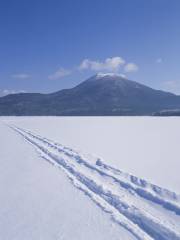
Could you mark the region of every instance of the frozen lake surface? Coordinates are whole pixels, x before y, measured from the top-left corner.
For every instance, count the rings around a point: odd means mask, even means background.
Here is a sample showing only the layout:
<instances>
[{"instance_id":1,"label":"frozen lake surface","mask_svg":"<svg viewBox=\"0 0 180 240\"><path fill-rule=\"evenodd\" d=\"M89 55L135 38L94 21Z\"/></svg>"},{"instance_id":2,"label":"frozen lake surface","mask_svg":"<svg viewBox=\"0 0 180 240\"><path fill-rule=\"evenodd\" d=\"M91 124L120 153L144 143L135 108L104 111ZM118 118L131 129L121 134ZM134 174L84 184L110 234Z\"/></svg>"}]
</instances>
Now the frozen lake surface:
<instances>
[{"instance_id":1,"label":"frozen lake surface","mask_svg":"<svg viewBox=\"0 0 180 240\"><path fill-rule=\"evenodd\" d=\"M180 192L180 176L179 172L180 166L179 154L180 138L180 118L172 117L168 118L144 117L22 117L13 118L11 117L5 121L33 131L41 135L54 140L62 144L79 150L87 154L92 154L102 158L108 163L126 172L131 173L136 176L144 178L160 186L168 188L177 192Z\"/></svg>"},{"instance_id":2,"label":"frozen lake surface","mask_svg":"<svg viewBox=\"0 0 180 240\"><path fill-rule=\"evenodd\" d=\"M179 143L180 137L179 118L124 117L2 117L0 124L1 135L0 142L1 149L0 154L0 195L1 199L0 220L0 236L6 240L14 239L19 240L27 239L31 240L48 239L117 239L127 240L131 239L180 240L180 199L178 194L180 190L180 182L179 171L180 167L179 154ZM152 183L157 185L161 187L153 186Z\"/></svg>"}]
</instances>

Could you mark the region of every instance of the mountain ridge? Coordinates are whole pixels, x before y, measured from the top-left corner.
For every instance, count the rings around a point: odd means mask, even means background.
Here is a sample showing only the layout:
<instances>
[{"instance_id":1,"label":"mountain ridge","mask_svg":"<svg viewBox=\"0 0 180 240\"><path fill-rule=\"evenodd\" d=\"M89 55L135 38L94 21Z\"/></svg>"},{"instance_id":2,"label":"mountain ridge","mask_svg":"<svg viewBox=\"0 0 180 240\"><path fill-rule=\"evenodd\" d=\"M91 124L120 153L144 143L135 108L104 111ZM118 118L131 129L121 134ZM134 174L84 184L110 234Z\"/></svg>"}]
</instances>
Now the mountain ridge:
<instances>
[{"instance_id":1,"label":"mountain ridge","mask_svg":"<svg viewBox=\"0 0 180 240\"><path fill-rule=\"evenodd\" d=\"M100 115L104 116L151 115L155 115L161 112L165 115L166 110L176 114L180 108L180 96L160 90L156 90L140 83L127 79L123 76L112 73L105 74L103 73L99 73L89 78L73 88L60 90L49 94L33 93L23 93L8 95L0 98L0 116L6 115L31 116L55 115L62 116L100 116ZM171 111L175 109L177 111Z\"/></svg>"}]
</instances>

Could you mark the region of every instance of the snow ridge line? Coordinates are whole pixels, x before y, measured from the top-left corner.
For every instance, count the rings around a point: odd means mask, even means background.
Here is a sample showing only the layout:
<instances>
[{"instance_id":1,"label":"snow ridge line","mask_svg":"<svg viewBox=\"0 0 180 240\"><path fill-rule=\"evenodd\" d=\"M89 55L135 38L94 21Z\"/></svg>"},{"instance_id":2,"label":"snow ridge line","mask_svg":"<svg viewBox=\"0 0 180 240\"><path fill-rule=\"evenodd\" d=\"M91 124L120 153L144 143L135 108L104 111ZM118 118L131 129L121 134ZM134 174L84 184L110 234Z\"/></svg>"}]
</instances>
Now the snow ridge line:
<instances>
[{"instance_id":1,"label":"snow ridge line","mask_svg":"<svg viewBox=\"0 0 180 240\"><path fill-rule=\"evenodd\" d=\"M128 227L129 229L133 222L134 224L131 230L132 233L137 235L139 239L146 239L167 240L171 239L176 240L180 239L180 234L173 229L169 228L169 226L165 226L156 218L149 214L145 214L144 212L132 205L130 205L122 199L117 194L112 192L111 189L106 190L109 186L103 186L103 183L99 184L98 182L93 179L86 176L86 172L82 172L82 169L78 169L78 164L79 159L76 159L76 167L74 164L74 160L71 156L61 157L49 150L57 148L56 147L42 138L19 128L13 127L13 129L20 133L25 138L34 145L40 150L49 158L57 164L61 165L66 171L82 185L87 188L92 193L97 197L109 204L111 208L115 208L120 214L127 218L125 224L126 226L128 221ZM104 174L101 169L101 172L97 172L100 174L107 177L107 174ZM84 166L89 170L90 164ZM131 225L129 223L131 221ZM98 169L92 169L97 170Z\"/></svg>"},{"instance_id":2,"label":"snow ridge line","mask_svg":"<svg viewBox=\"0 0 180 240\"><path fill-rule=\"evenodd\" d=\"M151 190L154 194L161 195L159 196L164 197L170 200L180 202L180 195L177 194L173 192L150 183L145 180L121 171L120 170L108 165L104 163L99 159L97 163L98 165L99 166L109 171L111 171L115 174L114 175L118 176L118 175L124 178L125 178L130 181L134 184L140 187L145 188L149 188L146 190Z\"/></svg>"},{"instance_id":3,"label":"snow ridge line","mask_svg":"<svg viewBox=\"0 0 180 240\"><path fill-rule=\"evenodd\" d=\"M177 215L180 215L180 196L173 192L166 189L164 189L156 185L150 183L143 179L134 176L127 173L122 172L119 170L108 165L107 165L100 160L97 160L96 165L97 165L106 172L112 174L117 181L120 181L121 185L127 188L131 189L136 192L139 196L152 202L158 204L164 208L173 212Z\"/></svg>"}]
</instances>

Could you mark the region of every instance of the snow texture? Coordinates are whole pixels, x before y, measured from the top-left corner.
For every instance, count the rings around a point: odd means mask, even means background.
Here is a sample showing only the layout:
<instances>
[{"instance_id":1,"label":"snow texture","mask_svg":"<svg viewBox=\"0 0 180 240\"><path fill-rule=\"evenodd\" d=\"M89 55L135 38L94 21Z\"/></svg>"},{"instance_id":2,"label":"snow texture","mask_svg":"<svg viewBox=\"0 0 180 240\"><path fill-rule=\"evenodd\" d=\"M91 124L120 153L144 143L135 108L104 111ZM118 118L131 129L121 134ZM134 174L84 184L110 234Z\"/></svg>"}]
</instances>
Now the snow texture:
<instances>
[{"instance_id":1,"label":"snow texture","mask_svg":"<svg viewBox=\"0 0 180 240\"><path fill-rule=\"evenodd\" d=\"M180 119L177 117L161 118L163 117L8 117L1 119L10 124L14 124L25 129L29 129L36 133L77 150L86 154L92 153L94 155L103 159L105 163L130 174L147 180L159 186L170 189L180 194L180 176L179 171L180 167L179 154L179 150L180 128L179 130ZM94 161L92 157L90 161Z\"/></svg>"},{"instance_id":2,"label":"snow texture","mask_svg":"<svg viewBox=\"0 0 180 240\"><path fill-rule=\"evenodd\" d=\"M23 138L18 135L8 127L0 123L0 192L0 239L7 240L67 240L71 239L76 240L92 239L105 240L113 239L114 240L130 240L136 238L122 227L113 222L108 214L103 211L97 206L85 195L71 184L64 172L45 161L37 155L34 147L25 142Z\"/></svg>"},{"instance_id":3,"label":"snow texture","mask_svg":"<svg viewBox=\"0 0 180 240\"><path fill-rule=\"evenodd\" d=\"M18 133L32 145L37 149L43 159L63 170L74 186L82 191L98 206L106 213L110 215L115 223L125 229L137 239L144 240L148 240L152 239L159 240L176 240L180 239L180 196L174 192L168 190L157 186L139 178L121 171L104 163L101 159L97 158L94 164L89 158L74 150L34 133L33 132L14 125L9 125L13 130Z\"/></svg>"}]
</instances>

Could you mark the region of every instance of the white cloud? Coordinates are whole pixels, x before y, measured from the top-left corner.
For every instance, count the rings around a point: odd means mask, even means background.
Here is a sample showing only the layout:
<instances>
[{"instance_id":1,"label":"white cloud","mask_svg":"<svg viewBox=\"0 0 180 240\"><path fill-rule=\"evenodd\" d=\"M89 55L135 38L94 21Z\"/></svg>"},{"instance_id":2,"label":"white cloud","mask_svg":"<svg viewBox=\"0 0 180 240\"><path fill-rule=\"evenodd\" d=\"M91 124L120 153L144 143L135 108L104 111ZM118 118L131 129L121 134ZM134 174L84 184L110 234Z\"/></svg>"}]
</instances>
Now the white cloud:
<instances>
[{"instance_id":1,"label":"white cloud","mask_svg":"<svg viewBox=\"0 0 180 240\"><path fill-rule=\"evenodd\" d=\"M11 89L12 90L8 89L1 90L0 88L0 97L5 96L11 94L23 93L27 93L26 92L25 90L13 90Z\"/></svg>"},{"instance_id":2,"label":"white cloud","mask_svg":"<svg viewBox=\"0 0 180 240\"><path fill-rule=\"evenodd\" d=\"M127 63L124 68L124 71L128 73L129 72L136 72L140 69L139 68L135 63Z\"/></svg>"},{"instance_id":3,"label":"white cloud","mask_svg":"<svg viewBox=\"0 0 180 240\"><path fill-rule=\"evenodd\" d=\"M12 78L21 79L26 79L30 77L30 75L28 74L22 73L18 73L20 74L15 74L11 75Z\"/></svg>"},{"instance_id":4,"label":"white cloud","mask_svg":"<svg viewBox=\"0 0 180 240\"><path fill-rule=\"evenodd\" d=\"M52 80L56 80L66 76L70 75L72 71L71 70L63 69L65 68L61 68L59 69L54 73L48 76L48 79Z\"/></svg>"},{"instance_id":5,"label":"white cloud","mask_svg":"<svg viewBox=\"0 0 180 240\"><path fill-rule=\"evenodd\" d=\"M79 70L89 70L87 69L94 71L105 71L118 72L121 67L121 66L125 64L125 60L123 58L119 57L111 57L113 58L108 58L101 62L102 61L93 61L88 59L84 59L81 63L79 67Z\"/></svg>"},{"instance_id":6,"label":"white cloud","mask_svg":"<svg viewBox=\"0 0 180 240\"><path fill-rule=\"evenodd\" d=\"M60 68L54 73L48 76L48 79L53 80L59 79L69 75L78 70L79 71L89 70L91 71L107 73L109 72L117 74L121 72L127 73L130 72L134 72L138 71L139 68L138 67L135 63L129 63L125 61L122 57L116 56L117 57L113 57L107 58L102 61L95 60L85 59L76 67L71 69L66 69L62 67ZM121 74L121 75L123 78L127 78L125 74Z\"/></svg>"},{"instance_id":7,"label":"white cloud","mask_svg":"<svg viewBox=\"0 0 180 240\"><path fill-rule=\"evenodd\" d=\"M14 90L10 90L6 89L2 91L2 95L14 94L16 92Z\"/></svg>"},{"instance_id":8,"label":"white cloud","mask_svg":"<svg viewBox=\"0 0 180 240\"><path fill-rule=\"evenodd\" d=\"M163 60L161 59L163 58L158 58L157 60L156 58L156 63L160 64L160 62L161 64Z\"/></svg>"},{"instance_id":9,"label":"white cloud","mask_svg":"<svg viewBox=\"0 0 180 240\"><path fill-rule=\"evenodd\" d=\"M122 78L127 79L127 76L126 75L121 73L122 74L119 74Z\"/></svg>"}]
</instances>

